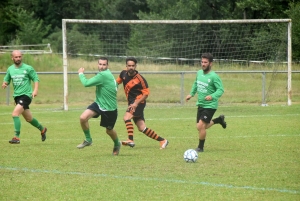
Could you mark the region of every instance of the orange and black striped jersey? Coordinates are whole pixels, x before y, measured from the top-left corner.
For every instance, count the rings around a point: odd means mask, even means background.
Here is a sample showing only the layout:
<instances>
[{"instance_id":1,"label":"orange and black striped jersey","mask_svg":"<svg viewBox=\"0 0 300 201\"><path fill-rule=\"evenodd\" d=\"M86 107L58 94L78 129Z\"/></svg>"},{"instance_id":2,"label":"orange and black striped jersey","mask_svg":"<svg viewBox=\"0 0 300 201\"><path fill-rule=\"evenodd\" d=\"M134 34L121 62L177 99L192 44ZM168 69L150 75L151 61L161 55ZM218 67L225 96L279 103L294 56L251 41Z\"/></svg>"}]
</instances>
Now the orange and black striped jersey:
<instances>
[{"instance_id":1,"label":"orange and black striped jersey","mask_svg":"<svg viewBox=\"0 0 300 201\"><path fill-rule=\"evenodd\" d=\"M134 76L130 76L128 75L126 70L123 70L120 74L116 81L119 84L123 83L125 95L126 95L128 103L131 104L136 100L140 99L143 95L149 95L150 93L150 91L148 87L148 84L145 78L136 71L136 73Z\"/></svg>"}]
</instances>

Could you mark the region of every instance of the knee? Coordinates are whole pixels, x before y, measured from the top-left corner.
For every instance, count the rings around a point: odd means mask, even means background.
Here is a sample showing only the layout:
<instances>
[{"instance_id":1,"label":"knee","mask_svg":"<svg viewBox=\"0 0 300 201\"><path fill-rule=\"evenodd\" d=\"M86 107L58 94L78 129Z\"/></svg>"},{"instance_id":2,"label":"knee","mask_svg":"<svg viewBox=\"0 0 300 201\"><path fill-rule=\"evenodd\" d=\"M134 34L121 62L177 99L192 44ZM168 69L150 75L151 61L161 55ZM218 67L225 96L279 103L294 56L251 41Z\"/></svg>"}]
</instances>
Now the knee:
<instances>
[{"instance_id":1,"label":"knee","mask_svg":"<svg viewBox=\"0 0 300 201\"><path fill-rule=\"evenodd\" d=\"M86 122L87 120L86 116L82 115L80 117L80 122Z\"/></svg>"}]
</instances>

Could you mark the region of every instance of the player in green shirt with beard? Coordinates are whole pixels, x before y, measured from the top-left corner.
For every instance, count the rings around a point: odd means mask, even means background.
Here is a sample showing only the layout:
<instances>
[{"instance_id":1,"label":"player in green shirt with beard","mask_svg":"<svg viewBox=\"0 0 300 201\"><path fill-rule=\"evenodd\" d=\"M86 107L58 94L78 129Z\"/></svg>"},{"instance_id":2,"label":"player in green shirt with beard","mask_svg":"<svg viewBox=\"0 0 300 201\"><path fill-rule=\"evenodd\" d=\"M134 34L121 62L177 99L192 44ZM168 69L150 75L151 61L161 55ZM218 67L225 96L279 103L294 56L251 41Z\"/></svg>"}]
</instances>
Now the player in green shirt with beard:
<instances>
[{"instance_id":1,"label":"player in green shirt with beard","mask_svg":"<svg viewBox=\"0 0 300 201\"><path fill-rule=\"evenodd\" d=\"M190 100L198 92L198 97L196 105L198 106L197 117L197 127L199 134L199 142L198 146L195 150L198 152L204 152L204 145L206 137L206 130L215 124L220 124L225 129L227 125L225 121L225 116L221 115L218 117L212 120L212 118L218 107L218 101L224 92L223 84L219 76L215 72L211 70L213 61L213 56L208 53L203 53L201 59L202 70L198 70L196 78L189 95L186 96L186 101Z\"/></svg>"},{"instance_id":2,"label":"player in green shirt with beard","mask_svg":"<svg viewBox=\"0 0 300 201\"><path fill-rule=\"evenodd\" d=\"M22 53L18 50L13 50L11 57L14 63L13 65L8 68L3 82L2 87L4 89L12 82L14 89L14 93L13 95L16 105L12 113L13 121L14 121L15 135L8 143L15 144L20 144L20 138L21 122L19 117L21 113L25 120L35 127L41 131L41 137L42 141L46 141L46 136L47 128L42 126L32 115L31 110L30 112L29 106L32 100L38 93L39 79L37 74L33 67L26 64L22 62ZM34 90L32 90L31 81L35 82L34 83Z\"/></svg>"},{"instance_id":3,"label":"player in green shirt with beard","mask_svg":"<svg viewBox=\"0 0 300 201\"><path fill-rule=\"evenodd\" d=\"M105 127L106 129L106 133L110 136L114 143L113 151L112 155L118 155L121 146L121 142L120 142L116 132L113 128L117 119L117 84L113 75L108 68L108 59L105 57L101 57L98 61L98 74L91 78L87 79L84 74L84 68L80 68L78 71L80 80L83 86L87 87L96 86L96 90L95 93L96 97L95 102L88 106L86 110L81 114L80 119L80 123L85 136L85 140L76 147L80 149L93 144L91 136L88 122L90 118L97 118L101 116L100 126Z\"/></svg>"}]
</instances>

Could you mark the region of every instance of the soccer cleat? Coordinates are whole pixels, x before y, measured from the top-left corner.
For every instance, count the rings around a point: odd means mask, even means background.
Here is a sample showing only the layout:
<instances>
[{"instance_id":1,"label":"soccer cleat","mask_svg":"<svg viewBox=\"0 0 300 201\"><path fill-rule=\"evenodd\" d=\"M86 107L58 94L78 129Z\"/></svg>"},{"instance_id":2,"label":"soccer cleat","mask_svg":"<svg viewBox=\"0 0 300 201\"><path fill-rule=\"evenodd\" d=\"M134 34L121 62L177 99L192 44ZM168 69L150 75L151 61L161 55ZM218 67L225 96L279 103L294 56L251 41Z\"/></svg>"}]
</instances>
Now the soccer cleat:
<instances>
[{"instance_id":1,"label":"soccer cleat","mask_svg":"<svg viewBox=\"0 0 300 201\"><path fill-rule=\"evenodd\" d=\"M123 141L122 140L122 145L126 146L130 146L132 149L135 145L134 141L127 139L129 140Z\"/></svg>"},{"instance_id":2,"label":"soccer cleat","mask_svg":"<svg viewBox=\"0 0 300 201\"><path fill-rule=\"evenodd\" d=\"M221 123L221 126L225 129L227 127L227 123L225 121L225 116L224 115L220 115L219 117L221 120L220 125Z\"/></svg>"},{"instance_id":3,"label":"soccer cleat","mask_svg":"<svg viewBox=\"0 0 300 201\"><path fill-rule=\"evenodd\" d=\"M84 139L83 143L80 144L76 147L79 149L81 149L87 146L91 146L92 144L92 142L89 142L85 140Z\"/></svg>"},{"instance_id":4,"label":"soccer cleat","mask_svg":"<svg viewBox=\"0 0 300 201\"><path fill-rule=\"evenodd\" d=\"M20 139L16 137L13 137L12 140L9 141L10 144L20 144Z\"/></svg>"},{"instance_id":5,"label":"soccer cleat","mask_svg":"<svg viewBox=\"0 0 300 201\"><path fill-rule=\"evenodd\" d=\"M44 141L46 140L46 135L47 129L45 126L44 128L41 132L41 140Z\"/></svg>"},{"instance_id":6,"label":"soccer cleat","mask_svg":"<svg viewBox=\"0 0 300 201\"><path fill-rule=\"evenodd\" d=\"M202 149L198 147L198 148L195 149L195 151L200 152L204 152L204 149Z\"/></svg>"},{"instance_id":7,"label":"soccer cleat","mask_svg":"<svg viewBox=\"0 0 300 201\"><path fill-rule=\"evenodd\" d=\"M165 139L162 141L160 141L160 149L165 149L167 146L169 142L167 142L169 141Z\"/></svg>"},{"instance_id":8,"label":"soccer cleat","mask_svg":"<svg viewBox=\"0 0 300 201\"><path fill-rule=\"evenodd\" d=\"M112 155L114 155L114 156L118 155L121 147L121 143L119 141L119 146L114 146Z\"/></svg>"}]
</instances>

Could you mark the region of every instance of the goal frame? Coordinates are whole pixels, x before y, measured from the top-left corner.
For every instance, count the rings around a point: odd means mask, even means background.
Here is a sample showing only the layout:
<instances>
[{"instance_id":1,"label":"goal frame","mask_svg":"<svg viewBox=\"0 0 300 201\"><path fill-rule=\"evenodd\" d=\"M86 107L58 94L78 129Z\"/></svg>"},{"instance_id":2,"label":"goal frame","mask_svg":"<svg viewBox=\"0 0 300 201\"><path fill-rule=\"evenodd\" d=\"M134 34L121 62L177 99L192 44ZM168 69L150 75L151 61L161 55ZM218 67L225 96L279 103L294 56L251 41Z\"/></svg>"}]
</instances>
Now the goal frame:
<instances>
[{"instance_id":1,"label":"goal frame","mask_svg":"<svg viewBox=\"0 0 300 201\"><path fill-rule=\"evenodd\" d=\"M100 24L228 24L232 23L236 24L241 23L239 24L262 23L287 23L287 35L288 33L287 40L287 67L288 65L287 74L288 79L287 82L287 100L288 98L287 104L288 106L292 105L292 43L291 39L292 19L263 19L241 20L96 20L74 19L62 19L62 28L63 62L63 72L64 92L63 97L64 95L64 100L63 109L68 110L68 76L67 45L67 36L66 23L77 23Z\"/></svg>"}]
</instances>

